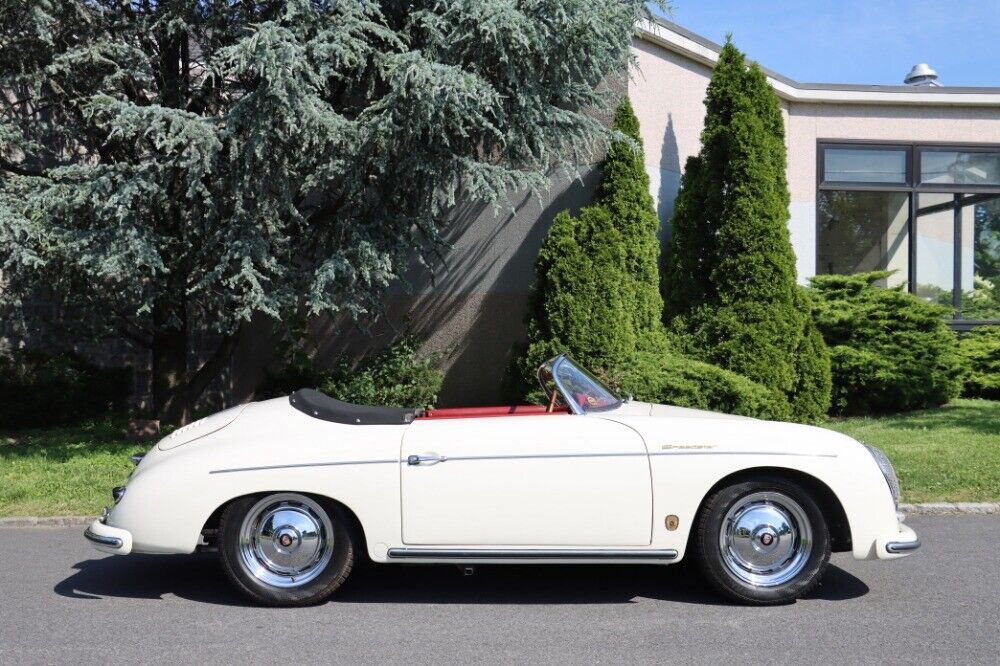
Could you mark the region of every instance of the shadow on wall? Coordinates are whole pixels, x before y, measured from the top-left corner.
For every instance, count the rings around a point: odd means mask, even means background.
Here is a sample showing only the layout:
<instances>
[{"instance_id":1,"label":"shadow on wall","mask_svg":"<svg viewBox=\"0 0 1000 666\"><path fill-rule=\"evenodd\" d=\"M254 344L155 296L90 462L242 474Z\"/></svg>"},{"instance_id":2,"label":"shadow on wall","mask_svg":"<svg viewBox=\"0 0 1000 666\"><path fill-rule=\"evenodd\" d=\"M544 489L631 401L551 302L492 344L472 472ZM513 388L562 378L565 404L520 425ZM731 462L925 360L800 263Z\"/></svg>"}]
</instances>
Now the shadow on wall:
<instances>
[{"instance_id":1,"label":"shadow on wall","mask_svg":"<svg viewBox=\"0 0 1000 666\"><path fill-rule=\"evenodd\" d=\"M538 250L555 215L566 208L573 212L590 203L599 178L599 169L589 166L578 180L563 174L552 174L550 190L539 199L529 194L513 195L507 207L496 209L488 205L469 203L459 205L451 215L443 236L448 245L428 267L412 266L403 280L389 289L384 299L385 313L367 332L360 329L346 316L317 322L313 338L318 341L316 363L326 367L344 354L355 359L391 344L405 334L412 333L424 342L423 352L444 354L445 379L439 399L439 406L497 404L501 401L500 384L515 345L524 340L524 321ZM240 354L238 374L244 377L234 399L246 399L269 361L267 327L262 326Z\"/></svg>"},{"instance_id":2,"label":"shadow on wall","mask_svg":"<svg viewBox=\"0 0 1000 666\"><path fill-rule=\"evenodd\" d=\"M661 149L661 159L658 170L659 180L656 193L656 204L657 214L660 221L660 238L661 246L665 247L670 235L670 229L669 222L672 215L677 194L680 186L681 168L678 144L674 127L673 114L670 113L665 129Z\"/></svg>"}]
</instances>

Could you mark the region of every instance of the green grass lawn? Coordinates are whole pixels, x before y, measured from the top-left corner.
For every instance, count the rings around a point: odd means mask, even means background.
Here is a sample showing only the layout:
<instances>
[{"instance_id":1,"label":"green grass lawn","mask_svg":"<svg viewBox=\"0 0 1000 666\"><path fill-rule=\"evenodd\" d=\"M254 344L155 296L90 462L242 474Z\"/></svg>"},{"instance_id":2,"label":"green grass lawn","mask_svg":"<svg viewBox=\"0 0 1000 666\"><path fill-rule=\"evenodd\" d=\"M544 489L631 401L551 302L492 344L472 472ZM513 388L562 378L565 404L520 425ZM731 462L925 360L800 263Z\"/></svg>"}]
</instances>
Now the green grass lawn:
<instances>
[{"instance_id":1,"label":"green grass lawn","mask_svg":"<svg viewBox=\"0 0 1000 666\"><path fill-rule=\"evenodd\" d=\"M124 436L126 418L111 418L81 425L0 433L0 516L97 515L103 507L111 503L110 488L124 483L132 467L128 456L146 451L151 445L127 441Z\"/></svg>"},{"instance_id":2,"label":"green grass lawn","mask_svg":"<svg viewBox=\"0 0 1000 666\"><path fill-rule=\"evenodd\" d=\"M943 407L878 418L851 418L831 421L825 426L883 449L893 463L900 478L904 502L983 502L1000 500L1000 401L961 399Z\"/></svg>"},{"instance_id":3,"label":"green grass lawn","mask_svg":"<svg viewBox=\"0 0 1000 666\"><path fill-rule=\"evenodd\" d=\"M901 479L904 501L1000 501L1000 401L958 400L945 407L880 418L854 418L831 421L826 426L884 449L895 465ZM128 456L146 451L150 445L125 440L125 418L115 418L74 426L0 433L0 516L94 515L111 502L110 489L124 482L131 468Z\"/></svg>"}]
</instances>

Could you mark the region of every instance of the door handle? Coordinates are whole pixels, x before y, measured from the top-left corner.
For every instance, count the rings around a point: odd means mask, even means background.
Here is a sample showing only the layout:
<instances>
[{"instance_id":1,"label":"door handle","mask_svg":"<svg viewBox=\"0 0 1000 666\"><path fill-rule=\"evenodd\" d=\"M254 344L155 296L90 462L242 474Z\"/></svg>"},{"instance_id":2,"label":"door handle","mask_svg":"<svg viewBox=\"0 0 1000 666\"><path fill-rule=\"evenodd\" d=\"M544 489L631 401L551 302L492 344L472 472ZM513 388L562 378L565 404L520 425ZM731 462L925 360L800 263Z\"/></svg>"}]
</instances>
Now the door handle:
<instances>
[{"instance_id":1,"label":"door handle","mask_svg":"<svg viewBox=\"0 0 1000 666\"><path fill-rule=\"evenodd\" d=\"M411 466L420 465L431 465L446 461L448 459L444 456L434 455L410 455L407 459L407 464Z\"/></svg>"}]
</instances>

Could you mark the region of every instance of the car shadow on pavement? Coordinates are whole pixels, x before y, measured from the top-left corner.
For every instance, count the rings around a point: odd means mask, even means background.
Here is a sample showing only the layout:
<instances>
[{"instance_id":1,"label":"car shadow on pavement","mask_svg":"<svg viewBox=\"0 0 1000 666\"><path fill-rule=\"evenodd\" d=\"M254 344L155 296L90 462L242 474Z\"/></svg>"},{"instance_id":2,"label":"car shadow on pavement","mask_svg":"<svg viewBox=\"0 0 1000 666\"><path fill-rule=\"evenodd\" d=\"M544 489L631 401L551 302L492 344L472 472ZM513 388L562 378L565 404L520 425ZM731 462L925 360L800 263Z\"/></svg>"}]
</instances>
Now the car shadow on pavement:
<instances>
[{"instance_id":1,"label":"car shadow on pavement","mask_svg":"<svg viewBox=\"0 0 1000 666\"><path fill-rule=\"evenodd\" d=\"M702 579L696 567L687 562L667 567L650 565L620 566L497 565L476 567L474 575L465 575L457 566L381 565L366 563L357 569L334 598L334 603L507 604L621 604L646 599L705 605L728 605ZM156 599L169 595L201 603L246 606L246 600L230 585L215 555L173 556L131 555L87 560L75 564L76 571L55 586L54 591L61 596L77 599L123 598ZM821 584L808 595L806 599L843 600L860 597L868 592L868 587L853 575L831 563Z\"/></svg>"}]
</instances>

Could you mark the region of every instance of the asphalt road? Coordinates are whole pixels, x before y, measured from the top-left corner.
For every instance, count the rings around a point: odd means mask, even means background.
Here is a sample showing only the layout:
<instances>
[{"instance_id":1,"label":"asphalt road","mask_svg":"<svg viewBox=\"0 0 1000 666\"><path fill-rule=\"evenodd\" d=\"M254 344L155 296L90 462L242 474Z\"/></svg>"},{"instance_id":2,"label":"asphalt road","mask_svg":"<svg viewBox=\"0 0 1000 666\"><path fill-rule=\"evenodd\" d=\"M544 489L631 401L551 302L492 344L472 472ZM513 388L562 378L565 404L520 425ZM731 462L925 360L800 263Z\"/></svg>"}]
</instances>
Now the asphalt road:
<instances>
[{"instance_id":1,"label":"asphalt road","mask_svg":"<svg viewBox=\"0 0 1000 666\"><path fill-rule=\"evenodd\" d=\"M785 607L753 608L729 605L711 594L690 565L613 567L499 566L481 568L475 576L464 578L455 567L373 566L350 580L335 601L303 610L249 607L227 584L214 556L101 556L82 539L82 528L0 528L0 664L257 662L281 664L312 663L689 663L913 663L1000 664L1000 517L911 517L926 545L913 556L896 562L857 562L844 554L836 555L822 585L808 598Z\"/></svg>"}]
</instances>

